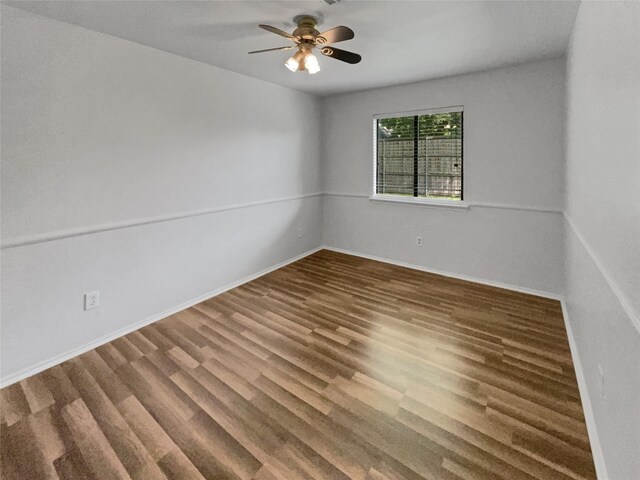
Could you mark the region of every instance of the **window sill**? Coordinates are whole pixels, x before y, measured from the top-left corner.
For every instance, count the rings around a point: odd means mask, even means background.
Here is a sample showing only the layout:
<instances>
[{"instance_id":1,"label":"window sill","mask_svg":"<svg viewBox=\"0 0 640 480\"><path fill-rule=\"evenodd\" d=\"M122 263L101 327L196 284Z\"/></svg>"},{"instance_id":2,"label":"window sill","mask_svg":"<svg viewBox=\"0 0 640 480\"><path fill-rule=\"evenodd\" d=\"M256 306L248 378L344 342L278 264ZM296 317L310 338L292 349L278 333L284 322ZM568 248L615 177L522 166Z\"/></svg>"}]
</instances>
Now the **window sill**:
<instances>
[{"instance_id":1,"label":"window sill","mask_svg":"<svg viewBox=\"0 0 640 480\"><path fill-rule=\"evenodd\" d=\"M399 204L416 205L431 207L457 209L467 210L470 205L462 201L450 200L443 200L423 198L408 197L388 195L374 195L369 198L372 201Z\"/></svg>"}]
</instances>

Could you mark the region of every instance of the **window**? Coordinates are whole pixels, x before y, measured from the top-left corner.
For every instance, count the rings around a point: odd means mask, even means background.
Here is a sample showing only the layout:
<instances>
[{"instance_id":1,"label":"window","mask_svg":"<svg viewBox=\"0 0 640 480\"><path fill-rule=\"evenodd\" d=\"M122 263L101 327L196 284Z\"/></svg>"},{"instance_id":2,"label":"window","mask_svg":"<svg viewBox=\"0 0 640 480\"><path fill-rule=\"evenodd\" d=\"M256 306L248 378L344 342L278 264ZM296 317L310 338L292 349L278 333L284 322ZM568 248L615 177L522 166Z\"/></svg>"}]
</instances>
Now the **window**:
<instances>
[{"instance_id":1,"label":"window","mask_svg":"<svg viewBox=\"0 0 640 480\"><path fill-rule=\"evenodd\" d=\"M463 112L461 107L449 107L447 108L387 115L387 114L374 116L375 140L375 192L377 196L383 195L459 201L463 200Z\"/></svg>"}]
</instances>

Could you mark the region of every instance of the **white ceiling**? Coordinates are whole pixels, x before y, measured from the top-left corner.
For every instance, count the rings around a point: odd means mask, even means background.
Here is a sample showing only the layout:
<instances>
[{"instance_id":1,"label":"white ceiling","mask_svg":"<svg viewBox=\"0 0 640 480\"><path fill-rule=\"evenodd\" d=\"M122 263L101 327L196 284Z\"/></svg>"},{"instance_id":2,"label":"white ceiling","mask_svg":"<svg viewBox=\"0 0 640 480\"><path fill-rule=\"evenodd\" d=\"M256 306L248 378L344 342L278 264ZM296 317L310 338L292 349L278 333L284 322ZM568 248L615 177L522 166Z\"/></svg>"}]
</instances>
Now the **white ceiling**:
<instances>
[{"instance_id":1,"label":"white ceiling","mask_svg":"<svg viewBox=\"0 0 640 480\"><path fill-rule=\"evenodd\" d=\"M320 95L359 90L477 71L517 63L560 56L566 49L579 4L575 1L374 1L344 0L331 6L321 0L291 1L22 1L3 2L19 8L271 82ZM291 55L289 51L248 55L247 51L287 45L288 40L257 28L258 23L266 23L288 31L295 29L293 16L309 13L321 18L320 32L338 25L347 25L355 31L355 39L335 45L363 55L361 64L351 65L324 57L319 58L323 70L315 75L289 72L282 63Z\"/></svg>"}]
</instances>

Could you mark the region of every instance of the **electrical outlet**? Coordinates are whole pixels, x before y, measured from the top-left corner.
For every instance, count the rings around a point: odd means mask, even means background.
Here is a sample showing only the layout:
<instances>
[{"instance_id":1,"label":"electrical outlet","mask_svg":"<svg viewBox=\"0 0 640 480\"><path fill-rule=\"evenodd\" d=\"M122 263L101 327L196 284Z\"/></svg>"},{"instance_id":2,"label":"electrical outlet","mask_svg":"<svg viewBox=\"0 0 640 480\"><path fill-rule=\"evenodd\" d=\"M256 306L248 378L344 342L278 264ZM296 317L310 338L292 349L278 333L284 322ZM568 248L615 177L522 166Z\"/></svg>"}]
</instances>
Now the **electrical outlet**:
<instances>
[{"instance_id":1,"label":"electrical outlet","mask_svg":"<svg viewBox=\"0 0 640 480\"><path fill-rule=\"evenodd\" d=\"M302 238L303 236L303 229L301 228L299 228L297 232L297 236L298 238Z\"/></svg>"},{"instance_id":2,"label":"electrical outlet","mask_svg":"<svg viewBox=\"0 0 640 480\"><path fill-rule=\"evenodd\" d=\"M601 365L598 365L599 381L600 398L604 398L605 394L605 377L603 369Z\"/></svg>"},{"instance_id":3,"label":"electrical outlet","mask_svg":"<svg viewBox=\"0 0 640 480\"><path fill-rule=\"evenodd\" d=\"M421 236L417 236L416 239L416 244L419 248L420 247L423 245L423 240Z\"/></svg>"},{"instance_id":4,"label":"electrical outlet","mask_svg":"<svg viewBox=\"0 0 640 480\"><path fill-rule=\"evenodd\" d=\"M85 293L84 300L84 307L85 311L99 307L99 291L91 291L93 292L89 292Z\"/></svg>"}]
</instances>

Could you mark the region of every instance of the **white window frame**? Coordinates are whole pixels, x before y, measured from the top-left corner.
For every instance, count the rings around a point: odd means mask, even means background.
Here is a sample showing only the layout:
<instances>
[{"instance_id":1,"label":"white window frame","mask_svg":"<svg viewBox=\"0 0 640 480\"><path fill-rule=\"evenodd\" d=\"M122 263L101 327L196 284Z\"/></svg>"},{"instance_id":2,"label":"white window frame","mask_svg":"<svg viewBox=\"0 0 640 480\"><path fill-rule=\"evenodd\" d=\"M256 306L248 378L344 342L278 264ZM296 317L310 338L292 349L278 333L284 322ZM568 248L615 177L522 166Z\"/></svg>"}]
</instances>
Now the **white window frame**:
<instances>
[{"instance_id":1,"label":"white window frame","mask_svg":"<svg viewBox=\"0 0 640 480\"><path fill-rule=\"evenodd\" d=\"M400 195L384 194L376 194L377 160L377 121L381 119L441 113L464 112L464 107L461 105L444 107L387 113L374 114L372 122L373 138L372 187L370 201L385 202L396 204L417 205L436 207L441 207L459 209L468 209L469 205L465 200L451 200L409 197Z\"/></svg>"}]
</instances>

